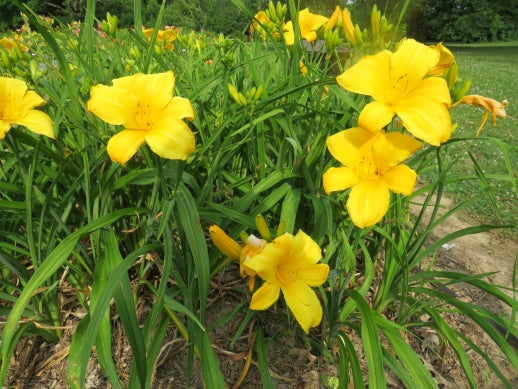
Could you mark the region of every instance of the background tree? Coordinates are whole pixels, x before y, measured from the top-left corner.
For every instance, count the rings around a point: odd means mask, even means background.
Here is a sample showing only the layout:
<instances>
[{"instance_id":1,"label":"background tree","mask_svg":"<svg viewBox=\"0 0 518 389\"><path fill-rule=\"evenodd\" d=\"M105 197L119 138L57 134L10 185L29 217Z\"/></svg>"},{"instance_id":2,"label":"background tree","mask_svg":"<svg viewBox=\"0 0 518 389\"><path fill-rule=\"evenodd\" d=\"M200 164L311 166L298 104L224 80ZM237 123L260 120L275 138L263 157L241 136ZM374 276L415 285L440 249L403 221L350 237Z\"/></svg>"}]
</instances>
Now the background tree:
<instances>
[{"instance_id":1,"label":"background tree","mask_svg":"<svg viewBox=\"0 0 518 389\"><path fill-rule=\"evenodd\" d=\"M407 36L427 42L466 42L503 41L518 39L518 0L495 1L491 0L410 0L401 27ZM241 35L250 23L250 17L238 9L228 0L167 0L162 24L180 26L189 29L219 32L229 35ZM314 13L330 16L337 5L349 8L354 22L366 28L370 23L370 13L375 3L391 23L396 23L406 0L300 0L301 9L307 7ZM83 20L87 0L54 0L50 1L30 0L21 0L38 14L51 16L61 23L69 23L74 20ZM120 27L130 27L133 23L133 2L128 0L96 0L96 17L100 20L105 19L107 11L118 16ZM0 0L0 30L19 28L23 22L19 11L10 0ZM154 25L162 0L142 0L142 20L146 27ZM243 0L252 12L267 8L268 0Z\"/></svg>"}]
</instances>

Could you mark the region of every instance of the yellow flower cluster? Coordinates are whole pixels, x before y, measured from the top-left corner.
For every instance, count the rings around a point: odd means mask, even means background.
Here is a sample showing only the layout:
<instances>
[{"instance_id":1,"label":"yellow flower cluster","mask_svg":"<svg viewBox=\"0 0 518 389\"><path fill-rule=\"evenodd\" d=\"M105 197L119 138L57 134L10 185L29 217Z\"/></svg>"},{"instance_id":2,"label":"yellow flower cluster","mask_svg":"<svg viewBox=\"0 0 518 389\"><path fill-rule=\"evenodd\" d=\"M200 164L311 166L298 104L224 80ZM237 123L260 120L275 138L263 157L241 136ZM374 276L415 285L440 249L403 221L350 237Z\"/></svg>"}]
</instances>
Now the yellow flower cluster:
<instances>
[{"instance_id":1,"label":"yellow flower cluster","mask_svg":"<svg viewBox=\"0 0 518 389\"><path fill-rule=\"evenodd\" d=\"M412 39L404 39L395 52L384 50L374 55L365 56L336 79L338 84L347 90L372 97L372 101L367 104L359 114L358 126L334 135L327 139L328 151L344 166L330 168L323 174L323 185L326 193L351 189L347 202L347 209L353 223L361 228L369 227L381 221L390 206L390 192L407 195L412 194L417 175L414 171L401 163L422 146L414 137L436 147L449 139L453 131L450 114L451 102L449 85L443 76L454 63L453 54L441 44L434 46L427 46ZM486 108L486 113L478 130L477 135L491 112L494 125L497 117L506 117L505 108L507 101L502 103L480 96L463 96L457 104L463 103ZM413 137L397 132L386 133L384 128L392 122L396 115L399 122Z\"/></svg>"},{"instance_id":2,"label":"yellow flower cluster","mask_svg":"<svg viewBox=\"0 0 518 389\"><path fill-rule=\"evenodd\" d=\"M350 91L371 96L373 100L364 107L358 118L358 127L343 131L328 138L327 145L330 152L343 166L327 170L323 176L324 190L328 193L352 188L347 203L347 209L354 224L361 228L371 226L382 220L390 206L390 191L409 196L413 191L417 174L407 166L399 164L421 147L421 143L411 136L397 132L386 133L384 129L396 115L403 126L414 136L432 145L437 146L448 140L452 132L452 127L449 109L451 102L449 89L444 78L437 76L445 66L441 61L441 48L430 47L410 39L404 39L395 53L385 50L375 55L365 56L353 66L337 77L337 84Z\"/></svg>"}]
</instances>

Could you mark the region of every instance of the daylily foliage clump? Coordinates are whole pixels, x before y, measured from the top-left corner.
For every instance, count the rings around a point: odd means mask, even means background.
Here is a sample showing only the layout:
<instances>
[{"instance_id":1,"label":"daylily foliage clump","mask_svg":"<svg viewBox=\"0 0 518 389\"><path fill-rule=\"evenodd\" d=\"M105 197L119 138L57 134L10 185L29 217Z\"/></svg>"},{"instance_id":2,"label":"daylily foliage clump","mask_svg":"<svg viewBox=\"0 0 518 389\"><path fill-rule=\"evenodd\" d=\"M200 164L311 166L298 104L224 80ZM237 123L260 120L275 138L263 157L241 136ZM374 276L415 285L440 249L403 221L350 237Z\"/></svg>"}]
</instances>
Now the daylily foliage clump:
<instances>
[{"instance_id":1,"label":"daylily foliage clump","mask_svg":"<svg viewBox=\"0 0 518 389\"><path fill-rule=\"evenodd\" d=\"M450 112L460 103L486 109L480 130L489 116L505 119L507 103L468 93L470 80L461 82L453 53L441 43L430 46L402 36L397 24L373 7L369 26L360 27L347 8L336 7L328 16L297 8L294 1L270 3L267 9L252 13L240 0L232 2L250 17L250 33L245 40L161 25L162 6L155 27L142 27L136 0L135 29L120 29L117 16L109 14L97 25L91 6L84 21L56 28L30 12L19 33L0 38L0 275L0 295L6 300L0 350L0 383L6 381L17 340L28 334L40 334L50 342L60 339L64 312L79 311L68 357L68 386L83 388L91 350L95 347L99 365L112 387L150 387L157 376L157 362L183 337L186 351L186 387L193 383L194 358L201 362L201 377L206 387L241 386L254 359L259 363L263 387L273 387L267 359L268 347L287 334L339 368L340 387L362 387L364 378L359 365L367 365L369 387L386 387L385 368L392 369L405 387L434 387L435 381L407 341L422 338L421 328L435 332L460 356L471 387L475 381L463 344L475 344L450 328L441 316L443 307L455 307L488 332L518 370L518 359L486 319L517 336L511 318L495 315L449 297L434 285L467 282L491 295L515 311L518 305L497 287L478 279L422 267L441 247L426 238L443 219L436 219L447 174L442 158L456 138ZM131 350L131 367L120 373L112 355L112 323L120 321ZM229 384L218 365L218 355L231 355L244 366L237 382ZM232 327L230 344L215 345L214 329ZM415 187L422 171L437 171L434 181ZM246 337L246 352L236 354L232 348ZM490 229L484 225L452 236ZM422 217L427 208L434 208L429 222ZM416 214L409 211L411 206L421 208ZM418 194L427 198L419 205Z\"/></svg>"}]
</instances>

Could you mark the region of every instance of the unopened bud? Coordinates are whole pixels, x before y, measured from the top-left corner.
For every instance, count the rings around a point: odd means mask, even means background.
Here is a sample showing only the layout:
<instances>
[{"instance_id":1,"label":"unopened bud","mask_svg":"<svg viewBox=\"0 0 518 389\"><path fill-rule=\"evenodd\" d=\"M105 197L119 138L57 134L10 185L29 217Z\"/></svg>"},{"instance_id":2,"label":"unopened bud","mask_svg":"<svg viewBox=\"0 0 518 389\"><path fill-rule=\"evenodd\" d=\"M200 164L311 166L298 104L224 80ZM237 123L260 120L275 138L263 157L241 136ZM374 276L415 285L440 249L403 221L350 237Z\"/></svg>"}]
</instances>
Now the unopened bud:
<instances>
[{"instance_id":1,"label":"unopened bud","mask_svg":"<svg viewBox=\"0 0 518 389\"><path fill-rule=\"evenodd\" d=\"M255 217L255 222L259 232L263 238L264 239L268 241L271 241L271 234L264 217L260 214Z\"/></svg>"}]
</instances>

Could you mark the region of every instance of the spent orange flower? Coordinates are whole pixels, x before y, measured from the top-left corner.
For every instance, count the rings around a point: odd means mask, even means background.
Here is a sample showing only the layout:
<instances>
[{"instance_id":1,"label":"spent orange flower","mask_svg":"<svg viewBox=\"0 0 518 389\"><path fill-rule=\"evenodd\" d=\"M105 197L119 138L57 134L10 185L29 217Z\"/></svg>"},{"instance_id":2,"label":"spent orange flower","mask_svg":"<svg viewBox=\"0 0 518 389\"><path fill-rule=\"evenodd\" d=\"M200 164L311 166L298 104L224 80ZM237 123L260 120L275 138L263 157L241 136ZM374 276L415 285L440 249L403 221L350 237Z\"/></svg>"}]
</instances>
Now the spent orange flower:
<instances>
[{"instance_id":1,"label":"spent orange flower","mask_svg":"<svg viewBox=\"0 0 518 389\"><path fill-rule=\"evenodd\" d=\"M492 115L492 124L496 125L496 117L504 118L508 118L505 108L508 104L507 100L500 102L496 100L482 96L478 95L465 95L455 105L463 103L468 105L477 106L485 109L486 111L483 117L480 125L476 133L477 137L485 124L490 114Z\"/></svg>"},{"instance_id":2,"label":"spent orange flower","mask_svg":"<svg viewBox=\"0 0 518 389\"><path fill-rule=\"evenodd\" d=\"M223 254L232 259L240 261L240 274L242 278L249 277L249 288L252 292L255 284L255 272L245 266L246 262L252 257L257 254L260 253L267 243L267 240L259 238L252 234L247 236L244 240L244 245L241 245L236 241L230 237L217 225L213 225L208 229L213 243Z\"/></svg>"}]
</instances>

